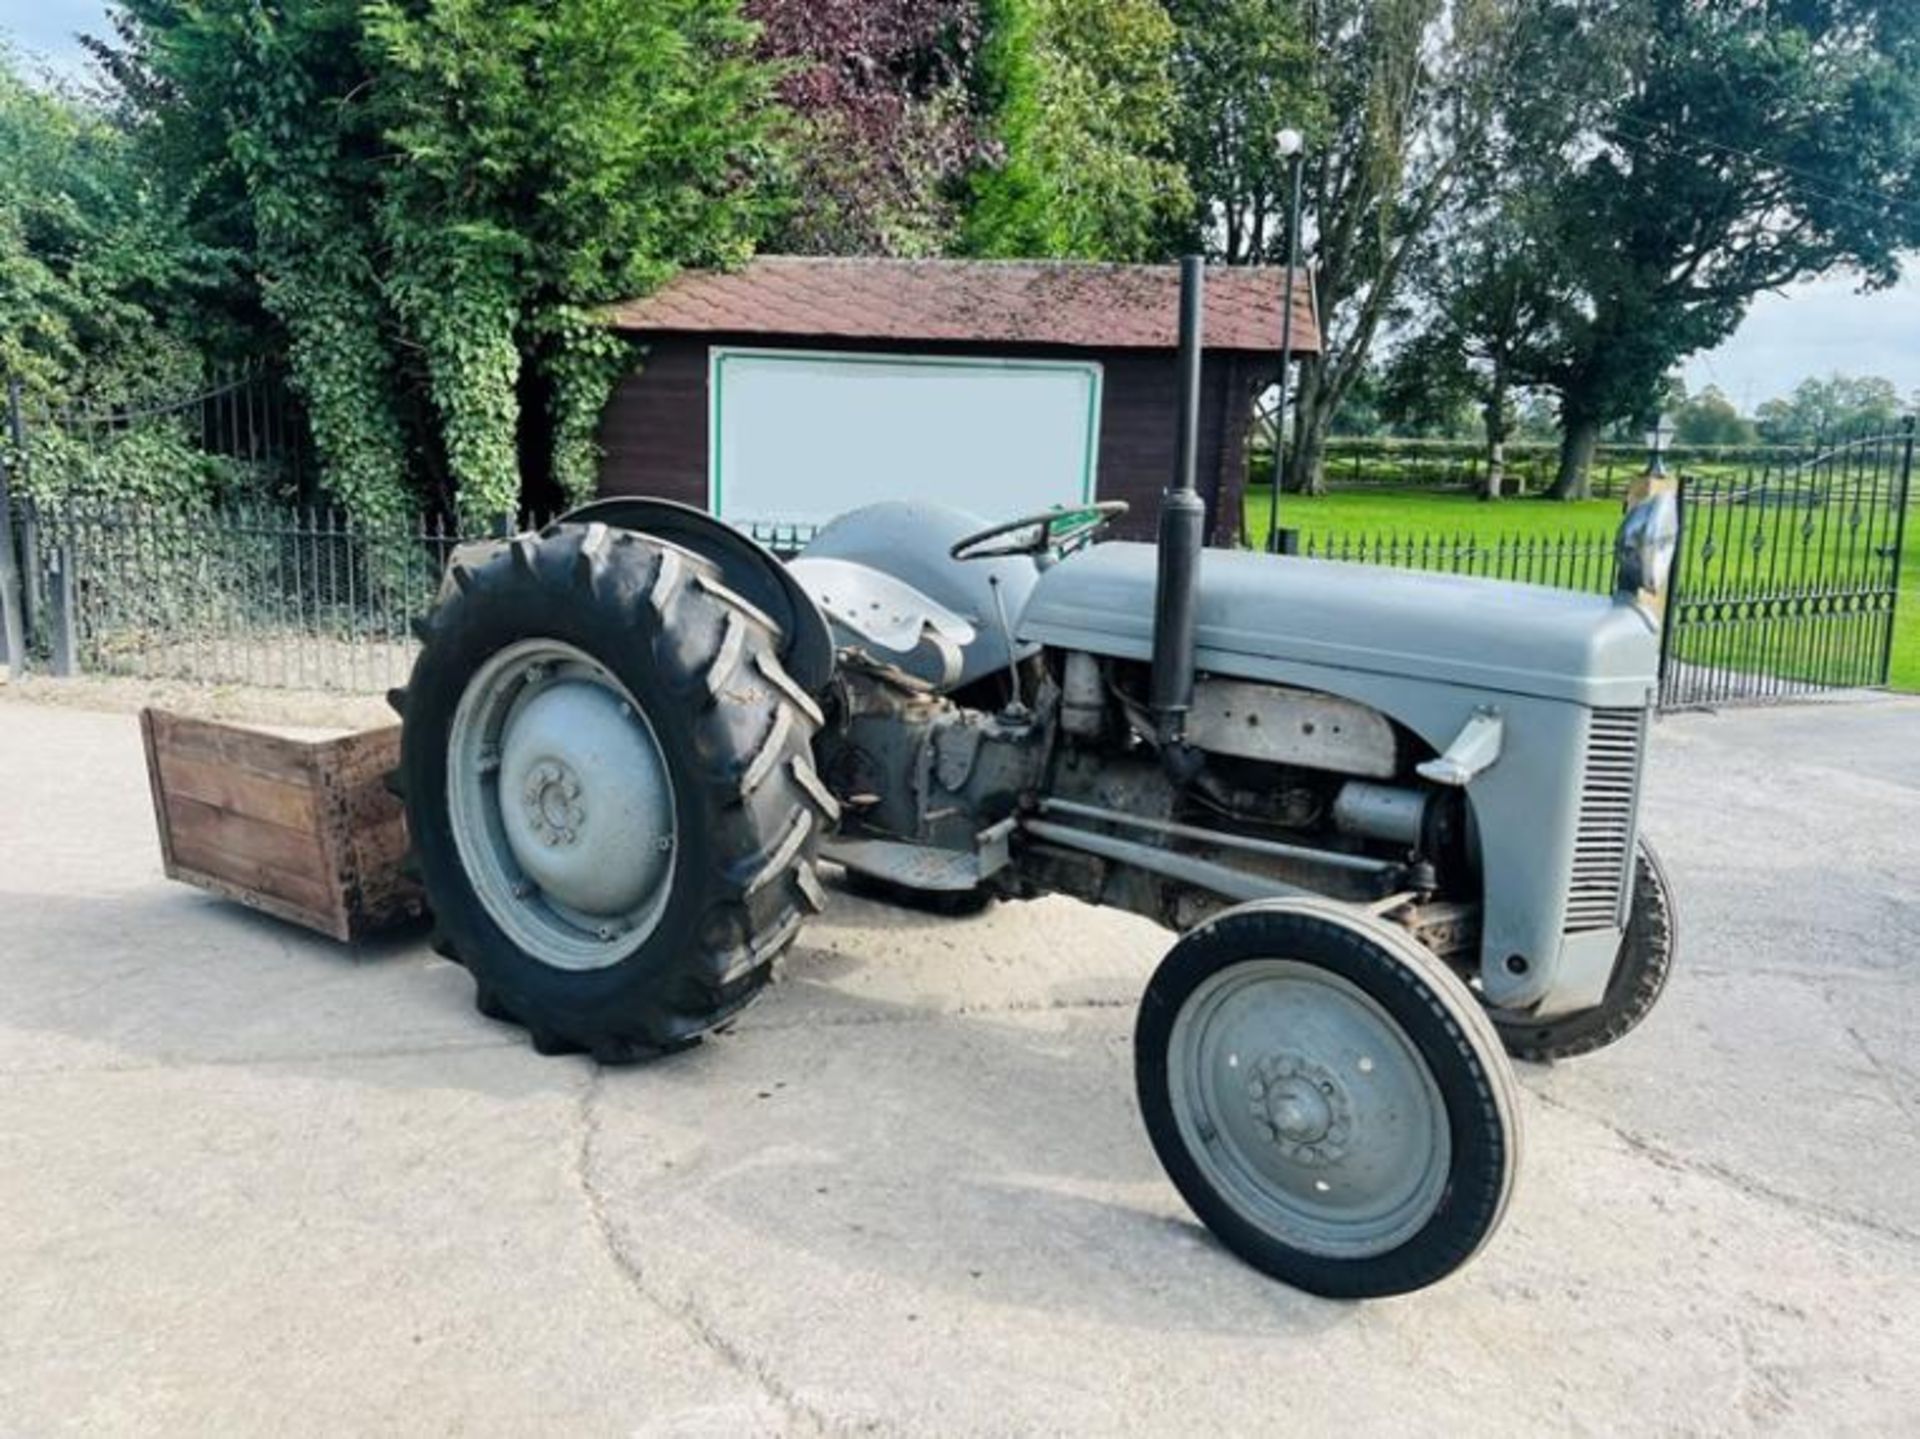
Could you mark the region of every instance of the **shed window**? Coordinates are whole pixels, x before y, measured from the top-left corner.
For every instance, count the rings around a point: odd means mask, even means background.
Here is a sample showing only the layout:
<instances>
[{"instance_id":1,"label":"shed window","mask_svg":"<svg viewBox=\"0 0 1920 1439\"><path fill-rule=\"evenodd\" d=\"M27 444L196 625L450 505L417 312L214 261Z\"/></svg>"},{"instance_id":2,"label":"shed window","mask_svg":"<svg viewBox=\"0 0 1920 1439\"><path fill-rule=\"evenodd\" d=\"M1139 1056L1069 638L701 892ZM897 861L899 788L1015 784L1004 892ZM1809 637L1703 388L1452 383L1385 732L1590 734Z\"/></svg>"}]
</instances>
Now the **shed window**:
<instances>
[{"instance_id":1,"label":"shed window","mask_svg":"<svg viewBox=\"0 0 1920 1439\"><path fill-rule=\"evenodd\" d=\"M1094 498L1102 373L1098 362L854 354L715 347L710 353L709 505L713 512L735 523L776 522L818 524L865 503L898 498L938 501L994 520L1059 504L1080 504Z\"/></svg>"}]
</instances>

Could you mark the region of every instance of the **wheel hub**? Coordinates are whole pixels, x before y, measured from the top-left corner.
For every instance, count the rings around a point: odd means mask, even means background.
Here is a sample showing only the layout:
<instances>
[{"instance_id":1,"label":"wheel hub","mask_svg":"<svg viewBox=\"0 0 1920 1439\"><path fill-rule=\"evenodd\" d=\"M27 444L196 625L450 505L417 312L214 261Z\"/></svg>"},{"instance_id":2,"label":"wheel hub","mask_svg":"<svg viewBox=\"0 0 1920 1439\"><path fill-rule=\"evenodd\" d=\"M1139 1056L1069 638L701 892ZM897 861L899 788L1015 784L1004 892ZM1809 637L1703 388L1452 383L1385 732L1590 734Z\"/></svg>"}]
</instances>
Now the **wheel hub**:
<instances>
[{"instance_id":1,"label":"wheel hub","mask_svg":"<svg viewBox=\"0 0 1920 1439\"><path fill-rule=\"evenodd\" d=\"M477 673L459 707L448 755L456 835L477 893L491 914L527 953L558 968L587 970L615 963L652 932L670 892L676 845L675 805L666 762L653 729L624 688L586 654L555 641L533 640L504 650Z\"/></svg>"},{"instance_id":2,"label":"wheel hub","mask_svg":"<svg viewBox=\"0 0 1920 1439\"><path fill-rule=\"evenodd\" d=\"M1289 959L1253 957L1221 970L1195 989L1174 1021L1167 1045L1170 1096L1196 1161L1212 1185L1249 1220L1297 1247L1328 1256L1355 1257L1385 1252L1420 1227L1444 1194L1450 1150L1445 1111L1429 1069L1395 1020L1355 984L1315 965Z\"/></svg>"},{"instance_id":3,"label":"wheel hub","mask_svg":"<svg viewBox=\"0 0 1920 1439\"><path fill-rule=\"evenodd\" d=\"M554 760L538 765L530 775L522 795L529 827L548 846L575 844L586 818L579 780L570 767Z\"/></svg>"},{"instance_id":4,"label":"wheel hub","mask_svg":"<svg viewBox=\"0 0 1920 1439\"><path fill-rule=\"evenodd\" d=\"M1285 1051L1271 1054L1252 1069L1247 1086L1253 1116L1279 1150L1292 1162L1314 1166L1333 1163L1343 1156L1351 1128L1351 1106L1342 1086L1330 1070L1300 1055Z\"/></svg>"},{"instance_id":5,"label":"wheel hub","mask_svg":"<svg viewBox=\"0 0 1920 1439\"><path fill-rule=\"evenodd\" d=\"M532 883L549 897L596 922L617 919L644 901L662 879L671 845L671 816L666 779L658 750L636 716L613 692L589 680L563 675L533 682L507 720L502 735L501 819L515 858Z\"/></svg>"}]
</instances>

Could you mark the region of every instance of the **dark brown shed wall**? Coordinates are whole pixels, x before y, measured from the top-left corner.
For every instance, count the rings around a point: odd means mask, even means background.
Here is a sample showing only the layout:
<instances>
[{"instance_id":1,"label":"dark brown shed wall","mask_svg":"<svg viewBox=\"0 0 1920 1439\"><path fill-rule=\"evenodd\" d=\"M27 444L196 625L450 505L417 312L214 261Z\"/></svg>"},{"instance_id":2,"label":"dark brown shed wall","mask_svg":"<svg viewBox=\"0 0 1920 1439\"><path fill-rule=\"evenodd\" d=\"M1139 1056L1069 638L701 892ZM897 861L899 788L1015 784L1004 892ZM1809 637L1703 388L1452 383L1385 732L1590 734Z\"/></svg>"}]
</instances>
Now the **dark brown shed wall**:
<instances>
[{"instance_id":1,"label":"dark brown shed wall","mask_svg":"<svg viewBox=\"0 0 1920 1439\"><path fill-rule=\"evenodd\" d=\"M708 346L705 340L665 336L648 343L642 366L619 382L603 413L598 438L602 453L599 495L648 495L706 508L708 497L707 454L708 420L707 396Z\"/></svg>"},{"instance_id":2,"label":"dark brown shed wall","mask_svg":"<svg viewBox=\"0 0 1920 1439\"><path fill-rule=\"evenodd\" d=\"M619 384L603 416L599 437L603 451L601 495L647 494L705 507L708 489L708 369L710 348L719 345L748 345L791 350L932 354L1097 360L1103 365L1102 409L1097 489L1100 499L1124 499L1133 507L1119 533L1135 538L1152 538L1161 494L1172 474L1177 409L1176 356L1164 351L1112 351L950 343L906 346L902 343L704 335L660 335L650 339L642 368ZM1214 544L1231 544L1239 538L1245 473L1245 435L1254 393L1272 378L1272 358L1217 350L1204 357L1198 486L1209 507L1209 537Z\"/></svg>"}]
</instances>

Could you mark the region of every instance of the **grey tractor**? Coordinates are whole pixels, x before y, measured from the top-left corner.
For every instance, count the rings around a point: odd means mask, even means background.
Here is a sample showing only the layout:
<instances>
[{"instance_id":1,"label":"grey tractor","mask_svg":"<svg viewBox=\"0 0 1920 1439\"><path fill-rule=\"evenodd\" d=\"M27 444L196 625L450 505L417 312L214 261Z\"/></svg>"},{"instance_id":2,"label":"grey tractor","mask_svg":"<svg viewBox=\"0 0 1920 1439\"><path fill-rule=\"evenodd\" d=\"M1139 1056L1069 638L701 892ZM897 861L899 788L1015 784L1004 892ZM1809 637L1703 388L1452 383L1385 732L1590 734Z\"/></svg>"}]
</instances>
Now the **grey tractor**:
<instances>
[{"instance_id":1,"label":"grey tractor","mask_svg":"<svg viewBox=\"0 0 1920 1439\"><path fill-rule=\"evenodd\" d=\"M1138 1101L1151 1143L1182 1197L1228 1249L1270 1275L1317 1294L1358 1297L1411 1291L1446 1276L1483 1247L1509 1203L1521 1140L1520 1109L1508 1057L1566 1058L1618 1040L1651 1010L1668 975L1678 934L1672 892L1638 819L1658 655L1658 597L1674 549L1671 499L1655 497L1626 516L1615 597L1201 547L1189 404L1155 544L1101 540L1123 507L1110 503L991 524L934 504L890 501L841 516L787 564L707 513L646 499L599 501L542 530L457 553L406 691L400 787L441 950L471 971L483 1013L525 1026L538 1049L622 1062L668 1053L727 1023L766 987L778 959L828 897L823 861L855 883L909 902L957 909L1054 893L1144 914L1178 936L1146 984L1134 1032ZM1183 363L1198 360L1199 272L1189 265L1182 314Z\"/></svg>"}]
</instances>

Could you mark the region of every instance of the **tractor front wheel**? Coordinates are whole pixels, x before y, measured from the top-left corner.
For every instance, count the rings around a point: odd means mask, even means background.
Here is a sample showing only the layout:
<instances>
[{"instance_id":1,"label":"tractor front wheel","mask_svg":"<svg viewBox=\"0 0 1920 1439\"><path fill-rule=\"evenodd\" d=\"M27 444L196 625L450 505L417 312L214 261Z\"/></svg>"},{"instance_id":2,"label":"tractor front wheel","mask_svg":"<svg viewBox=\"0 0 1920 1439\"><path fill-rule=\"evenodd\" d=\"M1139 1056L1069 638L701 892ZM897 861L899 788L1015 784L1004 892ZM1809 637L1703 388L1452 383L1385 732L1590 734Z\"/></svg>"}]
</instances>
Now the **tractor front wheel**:
<instances>
[{"instance_id":1,"label":"tractor front wheel","mask_svg":"<svg viewBox=\"0 0 1920 1439\"><path fill-rule=\"evenodd\" d=\"M773 622L723 586L708 561L669 543L596 524L561 524L511 541L470 566L456 562L443 599L422 628L424 647L400 703L404 724L399 784L440 950L472 971L482 1012L524 1025L542 1052L590 1052L605 1063L632 1060L686 1045L745 1006L767 982L773 962L823 897L812 856L837 807L812 770L810 743L821 712L780 667Z\"/></svg>"},{"instance_id":2,"label":"tractor front wheel","mask_svg":"<svg viewBox=\"0 0 1920 1439\"><path fill-rule=\"evenodd\" d=\"M1631 914L1603 1000L1591 1009L1548 1019L1497 1009L1490 1013L1509 1054L1516 1058L1542 1062L1585 1055L1619 1041L1640 1024L1658 1003L1669 979L1678 945L1678 914L1669 880L1654 848L1643 837L1637 849Z\"/></svg>"},{"instance_id":3,"label":"tractor front wheel","mask_svg":"<svg viewBox=\"0 0 1920 1439\"><path fill-rule=\"evenodd\" d=\"M1404 1293L1440 1280L1474 1255L1498 1226L1512 1189L1520 1137L1514 1082L1498 1039L1469 989L1421 944L1391 925L1325 900L1258 902L1222 914L1180 940L1161 963L1143 998L1136 1030L1136 1077L1145 1126L1167 1173L1195 1213L1241 1260L1297 1288L1329 1297L1360 1298Z\"/></svg>"}]
</instances>

